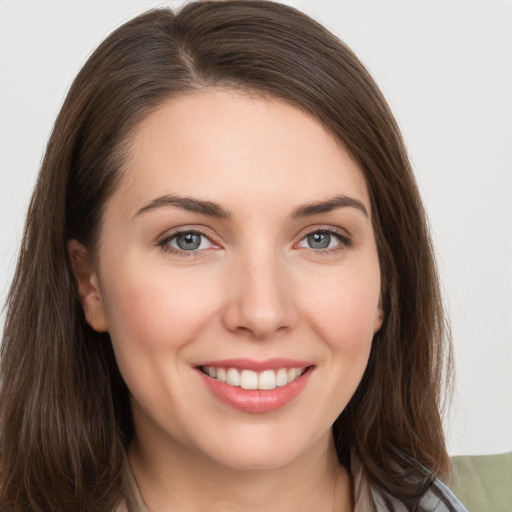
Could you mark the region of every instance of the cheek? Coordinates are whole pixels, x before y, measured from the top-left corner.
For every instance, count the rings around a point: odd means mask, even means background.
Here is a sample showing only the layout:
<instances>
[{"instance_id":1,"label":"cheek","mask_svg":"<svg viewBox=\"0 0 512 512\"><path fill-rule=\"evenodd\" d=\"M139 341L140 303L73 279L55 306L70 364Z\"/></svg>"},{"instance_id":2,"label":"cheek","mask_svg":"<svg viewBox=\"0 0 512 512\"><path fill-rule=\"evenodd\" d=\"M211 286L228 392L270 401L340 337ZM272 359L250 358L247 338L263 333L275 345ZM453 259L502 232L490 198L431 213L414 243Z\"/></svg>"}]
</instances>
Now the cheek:
<instances>
[{"instance_id":1,"label":"cheek","mask_svg":"<svg viewBox=\"0 0 512 512\"><path fill-rule=\"evenodd\" d=\"M104 284L109 331L119 369L135 401L141 404L153 404L154 414L158 417L158 411L176 411L194 402L186 398L190 390L184 385L176 395L175 387L186 381L190 370L186 354L200 337L215 310L215 283L201 275L193 276L188 272L186 278L178 272L171 272L168 268L148 267L142 272L134 273L129 268L119 265Z\"/></svg>"},{"instance_id":2,"label":"cheek","mask_svg":"<svg viewBox=\"0 0 512 512\"><path fill-rule=\"evenodd\" d=\"M375 321L379 314L380 276L378 272L369 267L369 272L361 272L351 271L341 272L336 279L315 280L315 282L305 283L302 292L303 301L310 320L314 325L315 330L323 333L323 337L328 340L333 349L347 351L357 350L360 346L370 344L375 330Z\"/></svg>"},{"instance_id":3,"label":"cheek","mask_svg":"<svg viewBox=\"0 0 512 512\"><path fill-rule=\"evenodd\" d=\"M133 350L161 351L166 350L174 350L185 344L199 334L215 306L215 284L204 279L200 274L172 272L163 268L156 267L137 274L122 269L110 276L105 288L105 292L109 330L115 347L128 346Z\"/></svg>"}]
</instances>

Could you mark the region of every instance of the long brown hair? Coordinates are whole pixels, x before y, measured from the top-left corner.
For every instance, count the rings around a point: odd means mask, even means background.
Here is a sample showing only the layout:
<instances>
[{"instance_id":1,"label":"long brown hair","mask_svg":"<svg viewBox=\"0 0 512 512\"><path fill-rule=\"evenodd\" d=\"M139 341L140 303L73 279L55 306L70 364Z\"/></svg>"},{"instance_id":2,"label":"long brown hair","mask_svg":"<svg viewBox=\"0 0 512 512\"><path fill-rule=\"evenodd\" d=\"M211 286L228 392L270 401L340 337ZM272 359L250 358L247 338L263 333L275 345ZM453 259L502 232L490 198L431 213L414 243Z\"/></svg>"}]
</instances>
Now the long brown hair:
<instances>
[{"instance_id":1,"label":"long brown hair","mask_svg":"<svg viewBox=\"0 0 512 512\"><path fill-rule=\"evenodd\" d=\"M111 34L90 57L74 81L55 123L30 205L17 268L8 299L1 363L0 420L0 506L7 511L112 511L127 494L126 450L133 434L128 391L118 371L108 334L94 332L85 321L68 255L67 242L73 238L94 249L101 224L102 207L119 182L133 129L167 98L213 85L246 89L290 101L315 117L344 145L360 165L369 191L382 277L383 326L374 339L367 369L355 395L333 426L339 459L348 466L350 450L357 452L372 483L414 508L433 477L447 472L448 464L440 412L449 350L435 264L425 214L399 129L378 87L353 53L325 28L294 9L269 1L193 2L176 13L168 9L152 10L130 21Z\"/></svg>"}]
</instances>

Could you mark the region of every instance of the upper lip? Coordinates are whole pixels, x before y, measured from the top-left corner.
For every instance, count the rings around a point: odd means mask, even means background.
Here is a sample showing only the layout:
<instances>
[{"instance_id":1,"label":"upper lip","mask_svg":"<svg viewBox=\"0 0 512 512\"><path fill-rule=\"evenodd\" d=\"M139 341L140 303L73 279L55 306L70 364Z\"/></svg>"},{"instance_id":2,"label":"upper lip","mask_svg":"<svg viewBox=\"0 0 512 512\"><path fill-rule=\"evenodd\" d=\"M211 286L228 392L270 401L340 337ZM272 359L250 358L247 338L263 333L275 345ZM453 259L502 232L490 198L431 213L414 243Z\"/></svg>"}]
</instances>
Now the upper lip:
<instances>
[{"instance_id":1,"label":"upper lip","mask_svg":"<svg viewBox=\"0 0 512 512\"><path fill-rule=\"evenodd\" d=\"M266 370L274 370L282 368L305 368L313 365L310 361L299 360L287 358L272 358L263 360L259 360L244 358L235 358L233 359L227 359L210 361L206 361L197 366L221 367L226 368L246 369L258 372Z\"/></svg>"}]
</instances>

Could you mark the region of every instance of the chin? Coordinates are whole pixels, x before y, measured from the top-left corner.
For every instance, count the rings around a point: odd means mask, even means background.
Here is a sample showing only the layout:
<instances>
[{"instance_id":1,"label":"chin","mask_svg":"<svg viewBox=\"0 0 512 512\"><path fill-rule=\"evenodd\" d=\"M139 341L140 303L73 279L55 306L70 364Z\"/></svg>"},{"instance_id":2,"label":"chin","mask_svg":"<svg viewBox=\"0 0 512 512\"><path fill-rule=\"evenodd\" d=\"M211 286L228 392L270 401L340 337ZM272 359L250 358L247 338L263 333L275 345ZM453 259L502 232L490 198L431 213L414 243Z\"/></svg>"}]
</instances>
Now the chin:
<instances>
[{"instance_id":1,"label":"chin","mask_svg":"<svg viewBox=\"0 0 512 512\"><path fill-rule=\"evenodd\" d=\"M225 467L233 470L242 471L275 470L284 467L292 463L297 457L290 453L280 453L280 450L274 450L272 454L247 452L243 453L239 452L235 453L231 451L220 454L215 454L215 461Z\"/></svg>"},{"instance_id":2,"label":"chin","mask_svg":"<svg viewBox=\"0 0 512 512\"><path fill-rule=\"evenodd\" d=\"M290 435L290 430L286 428L285 435L281 431L277 436L267 432L255 432L248 428L244 433L230 436L231 442L209 444L212 446L218 446L219 450L209 450L211 459L224 467L237 470L269 470L281 468L294 463L307 455L314 446L318 445L319 441L312 440L312 436L304 435ZM325 436L320 436L322 440Z\"/></svg>"}]
</instances>

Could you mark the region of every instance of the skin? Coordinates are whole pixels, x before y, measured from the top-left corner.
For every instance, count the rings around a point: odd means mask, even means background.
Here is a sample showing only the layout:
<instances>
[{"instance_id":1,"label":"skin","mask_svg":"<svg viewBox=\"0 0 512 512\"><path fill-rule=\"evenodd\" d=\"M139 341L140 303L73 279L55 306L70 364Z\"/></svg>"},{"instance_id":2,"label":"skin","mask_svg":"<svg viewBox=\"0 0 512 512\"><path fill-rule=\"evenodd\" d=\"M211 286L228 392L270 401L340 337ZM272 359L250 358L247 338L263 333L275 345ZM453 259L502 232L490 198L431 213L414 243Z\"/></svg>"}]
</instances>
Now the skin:
<instances>
[{"instance_id":1,"label":"skin","mask_svg":"<svg viewBox=\"0 0 512 512\"><path fill-rule=\"evenodd\" d=\"M367 364L373 336L383 322L379 305L380 273L368 193L361 171L345 149L312 117L286 102L224 89L210 89L168 100L137 128L122 182L106 204L97 255L92 255L75 240L69 246L88 323L96 330L110 332L118 364L131 393L136 436L130 451L130 461L143 497L151 511L242 510L353 510L349 474L337 461L330 428L355 391ZM313 366L307 386L295 399L276 411L263 413L242 412L220 401L205 386L196 367L208 361L230 358L267 359L275 356L309 361ZM151 201L166 195L179 196L217 203L229 217L217 217ZM350 204L321 213L293 216L299 207L343 196L359 202L367 212ZM198 250L186 251L177 248L176 229L201 232L205 235ZM308 235L332 231L328 248L312 247Z\"/></svg>"}]
</instances>

